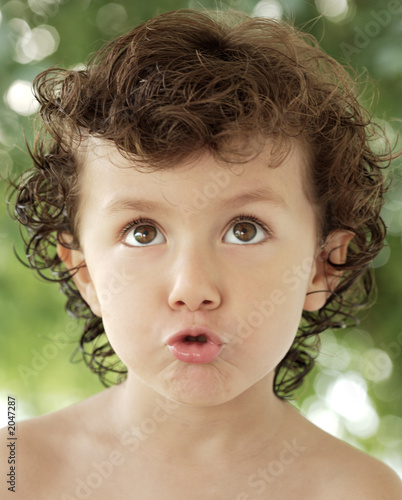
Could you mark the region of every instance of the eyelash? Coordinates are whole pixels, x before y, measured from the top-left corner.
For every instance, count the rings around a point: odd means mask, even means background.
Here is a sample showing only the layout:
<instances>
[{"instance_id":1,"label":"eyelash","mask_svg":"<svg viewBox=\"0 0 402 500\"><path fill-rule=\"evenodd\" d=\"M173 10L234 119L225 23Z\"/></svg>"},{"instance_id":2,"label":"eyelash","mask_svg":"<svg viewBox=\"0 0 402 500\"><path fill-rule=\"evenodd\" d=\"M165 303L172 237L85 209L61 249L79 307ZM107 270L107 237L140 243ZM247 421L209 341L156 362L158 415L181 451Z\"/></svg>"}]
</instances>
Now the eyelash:
<instances>
[{"instance_id":1,"label":"eyelash","mask_svg":"<svg viewBox=\"0 0 402 500\"><path fill-rule=\"evenodd\" d=\"M134 227L140 225L148 224L157 227L155 223L151 220L150 219L140 218L129 223L123 228L120 234L120 238L122 238Z\"/></svg>"},{"instance_id":2,"label":"eyelash","mask_svg":"<svg viewBox=\"0 0 402 500\"><path fill-rule=\"evenodd\" d=\"M238 216L231 221L230 225L227 230L232 227L237 223L245 221L252 222L258 226L266 233L268 237L273 235L271 231L263 222L253 215L244 213ZM123 228L120 234L120 240L133 228L140 225L148 224L157 227L154 221L144 218L140 218L132 221ZM260 244L265 243L266 239L262 241L254 244Z\"/></svg>"},{"instance_id":3,"label":"eyelash","mask_svg":"<svg viewBox=\"0 0 402 500\"><path fill-rule=\"evenodd\" d=\"M235 218L231 223L230 227L233 227L236 223L245 221L250 222L252 222L258 226L266 233L267 233L267 236L272 236L272 232L271 231L263 222L253 215L244 213ZM264 242L264 241L260 242L255 244L265 243Z\"/></svg>"}]
</instances>

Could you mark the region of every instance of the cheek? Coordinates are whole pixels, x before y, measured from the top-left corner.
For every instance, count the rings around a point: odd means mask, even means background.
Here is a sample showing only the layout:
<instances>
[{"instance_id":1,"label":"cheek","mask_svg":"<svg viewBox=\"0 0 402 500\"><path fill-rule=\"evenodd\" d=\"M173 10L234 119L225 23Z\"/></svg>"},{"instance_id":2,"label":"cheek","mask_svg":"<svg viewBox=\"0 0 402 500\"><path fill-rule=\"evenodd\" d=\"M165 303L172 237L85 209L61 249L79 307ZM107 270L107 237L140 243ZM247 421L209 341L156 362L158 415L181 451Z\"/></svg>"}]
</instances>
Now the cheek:
<instances>
[{"instance_id":1,"label":"cheek","mask_svg":"<svg viewBox=\"0 0 402 500\"><path fill-rule=\"evenodd\" d=\"M144 304L144 298L140 301L135 298L136 293L133 293L133 299L129 299L126 294L120 294L116 293L112 301L102 304L102 320L108 341L119 358L125 365L135 369L144 364L144 360L148 360L150 356L158 345L155 341L150 333L149 325L154 314L153 310Z\"/></svg>"},{"instance_id":2,"label":"cheek","mask_svg":"<svg viewBox=\"0 0 402 500\"><path fill-rule=\"evenodd\" d=\"M120 251L109 255L103 261L109 263L101 268L97 267L97 271L93 276L93 280L96 291L103 315L123 310L127 313L138 304L147 300L155 288L157 276L153 269L148 266L144 266L141 262L133 264L132 259L124 258Z\"/></svg>"},{"instance_id":3,"label":"cheek","mask_svg":"<svg viewBox=\"0 0 402 500\"><path fill-rule=\"evenodd\" d=\"M288 315L294 312L297 317L301 313L310 279L313 260L310 256L302 259L284 259L284 262L277 262L273 265L262 266L251 273L247 273L243 281L245 285L243 294L244 302L249 304L252 303L254 309L262 311L265 316L275 316L287 309Z\"/></svg>"},{"instance_id":4,"label":"cheek","mask_svg":"<svg viewBox=\"0 0 402 500\"><path fill-rule=\"evenodd\" d=\"M236 322L233 329L235 338L234 342L242 344L244 349L250 354L254 349L256 357L260 354L255 350L255 345L259 345L267 351L263 355L278 357L277 362L286 354L294 339L300 322L311 271L312 259L306 258L294 264L279 266L265 273L254 276L253 284L245 289L235 314Z\"/></svg>"},{"instance_id":5,"label":"cheek","mask_svg":"<svg viewBox=\"0 0 402 500\"><path fill-rule=\"evenodd\" d=\"M114 288L108 283L106 287L101 288L99 300L102 313L102 317L107 333L112 329L121 328L124 324L130 332L135 325L142 324L144 327L155 319L156 307L154 294L155 290L149 287L143 287L140 282L134 282L124 286L122 285L121 289ZM109 329L106 329L106 325L108 325Z\"/></svg>"},{"instance_id":6,"label":"cheek","mask_svg":"<svg viewBox=\"0 0 402 500\"><path fill-rule=\"evenodd\" d=\"M132 342L146 334L147 327L155 318L157 289L153 283L151 277L148 273L140 272L136 268L123 265L113 266L109 269L105 269L94 277L94 284L100 305L104 327L110 342L117 352L122 350L128 343Z\"/></svg>"}]
</instances>

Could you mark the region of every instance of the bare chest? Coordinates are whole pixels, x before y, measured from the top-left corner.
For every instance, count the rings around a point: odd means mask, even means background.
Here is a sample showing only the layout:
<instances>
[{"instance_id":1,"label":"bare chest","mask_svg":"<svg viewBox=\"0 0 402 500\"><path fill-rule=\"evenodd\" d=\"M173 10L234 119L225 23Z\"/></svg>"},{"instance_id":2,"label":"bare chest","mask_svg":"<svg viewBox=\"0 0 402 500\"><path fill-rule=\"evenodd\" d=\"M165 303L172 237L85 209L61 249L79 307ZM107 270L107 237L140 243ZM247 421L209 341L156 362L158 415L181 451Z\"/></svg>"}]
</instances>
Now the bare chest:
<instances>
[{"instance_id":1,"label":"bare chest","mask_svg":"<svg viewBox=\"0 0 402 500\"><path fill-rule=\"evenodd\" d=\"M299 496L305 487L305 482L302 477L302 459L300 450L293 449L293 456L289 444L289 453L283 453L281 457L275 458L260 457L240 464L233 460L233 468L221 464L212 457L208 463L189 463L184 456L181 463L154 460L150 457L138 455L137 459L127 456L118 449L112 450L104 456L89 455L76 459L74 467L56 471L53 477L58 479L49 486L49 499L72 500L87 498L94 500L108 500L113 497L123 500L154 500L159 497L168 500L222 500L287 500L293 495Z\"/></svg>"}]
</instances>

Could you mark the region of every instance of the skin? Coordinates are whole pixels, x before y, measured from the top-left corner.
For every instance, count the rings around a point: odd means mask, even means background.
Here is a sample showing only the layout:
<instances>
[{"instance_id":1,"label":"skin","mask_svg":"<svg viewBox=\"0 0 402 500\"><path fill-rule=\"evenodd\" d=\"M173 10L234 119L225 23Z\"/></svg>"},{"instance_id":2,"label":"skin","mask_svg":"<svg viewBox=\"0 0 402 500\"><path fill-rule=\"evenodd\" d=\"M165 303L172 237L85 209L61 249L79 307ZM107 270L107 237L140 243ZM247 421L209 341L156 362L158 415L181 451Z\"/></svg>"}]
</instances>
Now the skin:
<instances>
[{"instance_id":1,"label":"skin","mask_svg":"<svg viewBox=\"0 0 402 500\"><path fill-rule=\"evenodd\" d=\"M92 498L102 500L119 494L119 498L154 499L286 499L293 495L313 499L401 499L400 480L388 468L318 429L272 392L273 371L293 342L303 309L315 310L323 306L329 290L335 287L339 276L323 264L329 251L334 262L343 262L352 234L340 231L331 234L325 245L318 245L316 214L303 189L306 167L302 153L295 146L279 168L269 168L271 145L268 141L261 155L244 165L228 170L207 153L172 170L143 173L114 149L99 141L92 141L89 148L80 151L83 166L79 215L80 250L57 249L68 268L86 264L73 276L78 288L94 313L101 316L111 345L129 369L127 381L71 408L21 424L20 498L29 491L39 498L78 498L79 479L85 482L96 470L101 482L92 488ZM209 364L188 364L174 359L165 342L168 336L190 325L207 325L225 342L219 357ZM149 220L136 225L155 233L155 240L142 247L134 237L132 222L142 217ZM240 199L241 194L254 192L262 187L270 189L267 199ZM138 209L139 198L159 204L159 208ZM261 227L249 218L236 227L236 218L243 214L259 219ZM250 243L236 237L233 229L243 229ZM199 195L204 193L204 203L195 204ZM223 202L227 199L237 200L229 206ZM315 481L309 481L313 469Z\"/></svg>"},{"instance_id":2,"label":"skin","mask_svg":"<svg viewBox=\"0 0 402 500\"><path fill-rule=\"evenodd\" d=\"M270 146L255 160L231 174L221 168L211 156L205 155L198 161L174 170L143 174L127 166L120 154L100 146L86 153L83 185L96 187L84 191L79 223L82 252L73 253L71 263L74 267L85 259L87 268L76 280L94 313L101 316L111 344L129 369L144 384L163 396L185 405L207 407L219 405L232 400L271 372L289 349L296 333L303 307L311 309L324 302L326 293L306 297L307 293L326 289L326 284L315 261L317 252L316 243L315 212L306 198L302 186L302 155L294 153L281 168L268 169ZM164 340L171 334L189 325L206 325L216 332L225 343L222 353L216 361L205 366L177 362L166 348ZM271 234L259 228L250 245L233 236L233 220L244 212L249 213L261 220ZM158 228L155 243L141 248L130 232L120 235L128 223L141 217L151 219ZM201 211L194 206L194 194L201 191L219 170L227 182ZM258 190L265 178L272 192L270 200L259 200L222 210L224 200ZM265 301L277 296L274 312L266 307L262 324L256 327L252 321L250 334L244 339L239 338L239 324L250 323L249 316ZM160 213L149 211L143 212L126 208L122 200L134 201L141 198L160 204ZM293 265L304 269L296 283L283 275L292 271ZM249 223L245 228L253 232L258 225ZM336 241L348 240L349 236L338 234ZM131 377L134 393L137 380Z\"/></svg>"}]
</instances>

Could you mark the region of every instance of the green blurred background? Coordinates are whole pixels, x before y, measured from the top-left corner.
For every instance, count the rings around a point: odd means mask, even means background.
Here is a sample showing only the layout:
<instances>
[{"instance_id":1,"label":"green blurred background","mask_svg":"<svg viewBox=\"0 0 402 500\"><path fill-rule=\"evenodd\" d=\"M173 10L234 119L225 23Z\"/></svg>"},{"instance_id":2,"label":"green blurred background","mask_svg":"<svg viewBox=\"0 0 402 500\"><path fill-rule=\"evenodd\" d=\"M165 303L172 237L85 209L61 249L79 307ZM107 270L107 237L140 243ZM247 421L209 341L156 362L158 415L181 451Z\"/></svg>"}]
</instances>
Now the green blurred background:
<instances>
[{"instance_id":1,"label":"green blurred background","mask_svg":"<svg viewBox=\"0 0 402 500\"><path fill-rule=\"evenodd\" d=\"M379 97L372 109L380 124L386 129L391 142L396 142L402 112L402 0L380 2L373 0L319 0L307 2L294 0L228 0L224 2L186 0L116 0L115 4L103 0L13 0L0 2L0 174L15 174L26 169L30 162L24 146L22 128L30 142L34 106L31 95L31 82L36 74L50 66L78 67L109 38L158 13L178 8L233 8L250 14L289 19L318 38L323 49L341 62L348 63L360 74L367 73L378 82ZM383 214L389 229L386 246L375 262L378 290L377 305L364 314L358 328L322 334L323 348L316 367L298 394L295 404L317 425L388 463L402 476L402 251L402 165L397 161L393 168L394 181ZM102 386L82 363L69 363L80 328L64 313L64 301L56 285L43 283L17 261L13 249L22 250L17 226L6 216L3 183L1 187L0 241L0 426L6 425L6 394L14 394L18 400L18 417L24 419L67 406L101 390ZM361 99L368 105L369 97L366 92Z\"/></svg>"}]
</instances>

